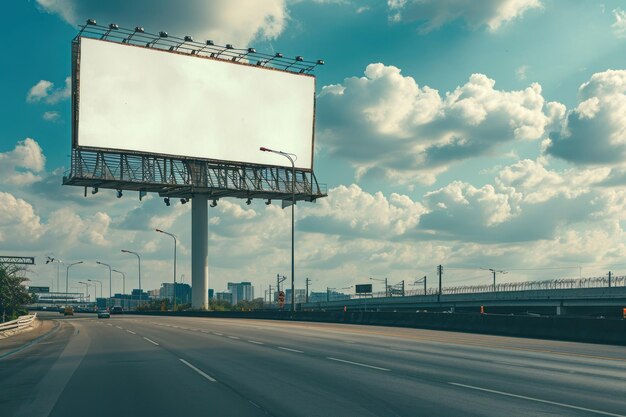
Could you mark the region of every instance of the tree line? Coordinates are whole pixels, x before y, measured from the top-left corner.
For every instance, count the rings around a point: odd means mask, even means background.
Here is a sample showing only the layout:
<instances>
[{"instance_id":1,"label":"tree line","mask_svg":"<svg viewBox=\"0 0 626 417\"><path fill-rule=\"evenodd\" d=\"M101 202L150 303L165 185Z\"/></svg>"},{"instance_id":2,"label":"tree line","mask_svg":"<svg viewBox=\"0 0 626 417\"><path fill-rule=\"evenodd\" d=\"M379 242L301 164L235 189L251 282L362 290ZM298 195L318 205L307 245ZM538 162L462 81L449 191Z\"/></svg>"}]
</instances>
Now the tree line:
<instances>
[{"instance_id":1,"label":"tree line","mask_svg":"<svg viewBox=\"0 0 626 417\"><path fill-rule=\"evenodd\" d=\"M32 296L27 290L24 284L29 279L24 276L27 269L22 266L10 264L0 264L0 315L1 322L10 321L15 319L21 315L29 314L25 306L33 302Z\"/></svg>"}]
</instances>

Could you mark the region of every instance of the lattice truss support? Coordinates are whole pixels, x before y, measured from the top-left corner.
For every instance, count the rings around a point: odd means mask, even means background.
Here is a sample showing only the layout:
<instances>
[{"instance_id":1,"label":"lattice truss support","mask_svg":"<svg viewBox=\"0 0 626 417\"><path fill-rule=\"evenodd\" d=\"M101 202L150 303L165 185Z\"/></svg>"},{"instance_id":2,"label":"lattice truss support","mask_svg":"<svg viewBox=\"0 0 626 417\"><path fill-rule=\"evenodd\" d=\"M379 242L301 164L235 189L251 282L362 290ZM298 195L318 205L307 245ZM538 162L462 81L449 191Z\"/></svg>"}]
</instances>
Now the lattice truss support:
<instances>
[{"instance_id":1,"label":"lattice truss support","mask_svg":"<svg viewBox=\"0 0 626 417\"><path fill-rule=\"evenodd\" d=\"M70 170L63 176L63 185L91 187L94 194L100 188L122 190L133 190L141 192L155 192L164 197L191 198L195 195L200 194L216 200L223 197L231 197L249 199L259 198L269 200L292 200L292 169L285 167L273 167L225 162L176 158L167 156L161 157L112 151L99 151L74 148L72 153ZM314 201L318 198L327 196L326 185L318 183L313 172L295 169L295 201Z\"/></svg>"}]
</instances>

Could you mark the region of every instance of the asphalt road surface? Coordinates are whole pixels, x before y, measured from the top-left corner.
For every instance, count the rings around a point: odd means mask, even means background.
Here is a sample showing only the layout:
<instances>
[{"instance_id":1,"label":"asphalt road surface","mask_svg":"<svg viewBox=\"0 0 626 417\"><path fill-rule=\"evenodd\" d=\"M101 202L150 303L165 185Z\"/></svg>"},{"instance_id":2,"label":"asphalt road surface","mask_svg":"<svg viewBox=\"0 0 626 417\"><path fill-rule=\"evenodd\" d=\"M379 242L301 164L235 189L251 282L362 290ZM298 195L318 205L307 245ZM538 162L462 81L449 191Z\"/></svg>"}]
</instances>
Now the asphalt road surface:
<instances>
[{"instance_id":1,"label":"asphalt road surface","mask_svg":"<svg viewBox=\"0 0 626 417\"><path fill-rule=\"evenodd\" d=\"M92 315L78 315L69 319L50 313L45 318L58 320L58 325L52 333L25 349L0 359L0 416L110 417L117 416L464 416L626 416L626 348L622 347L398 328L258 320L124 316L100 319Z\"/></svg>"}]
</instances>

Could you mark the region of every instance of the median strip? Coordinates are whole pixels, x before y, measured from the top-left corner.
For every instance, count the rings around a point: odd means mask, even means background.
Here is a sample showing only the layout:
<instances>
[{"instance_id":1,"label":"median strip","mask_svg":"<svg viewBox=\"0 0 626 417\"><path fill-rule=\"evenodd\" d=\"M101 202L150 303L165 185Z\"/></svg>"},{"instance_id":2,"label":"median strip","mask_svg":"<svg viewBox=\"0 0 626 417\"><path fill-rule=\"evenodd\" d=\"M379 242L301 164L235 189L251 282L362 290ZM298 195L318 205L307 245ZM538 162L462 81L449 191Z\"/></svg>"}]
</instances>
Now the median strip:
<instances>
[{"instance_id":1,"label":"median strip","mask_svg":"<svg viewBox=\"0 0 626 417\"><path fill-rule=\"evenodd\" d=\"M157 346L158 346L160 345L156 342L146 337L144 337L142 338L153 344Z\"/></svg>"},{"instance_id":2,"label":"median strip","mask_svg":"<svg viewBox=\"0 0 626 417\"><path fill-rule=\"evenodd\" d=\"M340 359L331 357L327 357L327 359L335 361L354 365L383 371L392 371L389 369L375 366L356 362Z\"/></svg>"},{"instance_id":3,"label":"median strip","mask_svg":"<svg viewBox=\"0 0 626 417\"><path fill-rule=\"evenodd\" d=\"M496 394L511 397L533 401L562 407L584 411L596 414L617 417L626 417L625 415L606 412L598 410L581 407L537 398L530 397L494 390L478 387L457 383L449 382L449 384L454 386Z\"/></svg>"},{"instance_id":4,"label":"median strip","mask_svg":"<svg viewBox=\"0 0 626 417\"><path fill-rule=\"evenodd\" d=\"M185 360L181 358L179 358L180 361L192 369L205 378L212 382L217 382L216 380L201 370L196 367Z\"/></svg>"}]
</instances>

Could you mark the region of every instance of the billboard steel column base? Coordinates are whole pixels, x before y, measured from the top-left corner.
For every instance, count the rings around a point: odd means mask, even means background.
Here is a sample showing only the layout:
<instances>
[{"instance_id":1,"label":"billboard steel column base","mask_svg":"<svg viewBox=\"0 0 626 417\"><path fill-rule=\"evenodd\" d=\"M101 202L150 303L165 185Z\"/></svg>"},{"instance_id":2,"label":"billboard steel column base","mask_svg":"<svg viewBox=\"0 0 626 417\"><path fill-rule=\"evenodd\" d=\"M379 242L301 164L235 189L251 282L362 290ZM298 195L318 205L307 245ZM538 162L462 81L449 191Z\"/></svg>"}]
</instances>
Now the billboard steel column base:
<instances>
[{"instance_id":1,"label":"billboard steel column base","mask_svg":"<svg viewBox=\"0 0 626 417\"><path fill-rule=\"evenodd\" d=\"M191 221L192 237L192 309L198 309L207 310L209 306L208 301L208 199L206 195L196 195L191 199L192 211Z\"/></svg>"}]
</instances>

